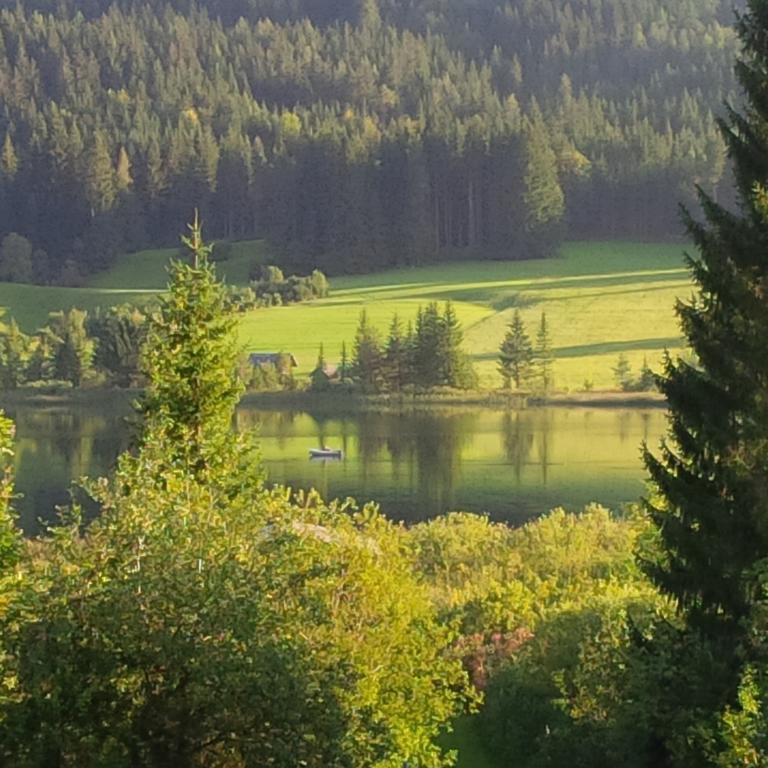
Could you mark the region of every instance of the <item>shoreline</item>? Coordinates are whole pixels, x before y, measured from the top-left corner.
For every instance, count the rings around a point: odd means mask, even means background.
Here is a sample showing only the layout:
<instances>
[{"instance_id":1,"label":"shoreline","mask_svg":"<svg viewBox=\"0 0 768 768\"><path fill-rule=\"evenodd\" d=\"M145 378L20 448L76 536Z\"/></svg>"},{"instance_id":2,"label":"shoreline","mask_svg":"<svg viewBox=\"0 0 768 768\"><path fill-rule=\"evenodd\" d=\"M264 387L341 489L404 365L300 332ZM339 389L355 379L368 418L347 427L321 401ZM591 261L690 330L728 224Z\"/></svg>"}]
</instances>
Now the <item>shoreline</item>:
<instances>
[{"instance_id":1,"label":"shoreline","mask_svg":"<svg viewBox=\"0 0 768 768\"><path fill-rule=\"evenodd\" d=\"M336 392L319 393L302 390L245 393L238 404L252 406L267 410L295 409L300 410L337 409L341 406L351 410L401 410L436 407L479 407L516 410L547 407L592 408L666 408L666 400L659 392L626 392L606 391L567 393L554 393L548 396L532 395L523 393L487 390L467 391L440 391L419 393L371 395ZM128 406L143 393L142 389L97 388L90 389L42 390L33 388L19 389L0 392L0 407L19 405L38 405L46 407L82 406L120 399Z\"/></svg>"}]
</instances>

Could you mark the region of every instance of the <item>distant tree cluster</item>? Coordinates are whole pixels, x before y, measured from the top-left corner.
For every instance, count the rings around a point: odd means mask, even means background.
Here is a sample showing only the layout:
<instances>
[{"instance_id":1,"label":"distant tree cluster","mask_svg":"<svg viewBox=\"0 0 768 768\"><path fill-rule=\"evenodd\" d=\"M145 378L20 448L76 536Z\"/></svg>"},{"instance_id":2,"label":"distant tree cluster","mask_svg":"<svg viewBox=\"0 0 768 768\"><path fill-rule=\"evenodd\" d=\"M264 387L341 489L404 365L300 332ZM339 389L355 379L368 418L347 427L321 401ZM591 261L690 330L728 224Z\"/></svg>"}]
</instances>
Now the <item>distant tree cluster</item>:
<instances>
[{"instance_id":1,"label":"distant tree cluster","mask_svg":"<svg viewBox=\"0 0 768 768\"><path fill-rule=\"evenodd\" d=\"M76 388L88 383L107 383L124 388L141 383L140 352L146 336L146 315L131 305L121 305L105 311L97 310L91 315L77 308L51 313L47 324L35 333L28 335L22 332L15 320L11 319L0 328L0 388L10 390L26 384L68 384Z\"/></svg>"},{"instance_id":2,"label":"distant tree cluster","mask_svg":"<svg viewBox=\"0 0 768 768\"><path fill-rule=\"evenodd\" d=\"M248 355L243 356L238 367L239 377L248 392L264 392L296 389L297 383L293 373L291 355L286 353L284 354L277 354L275 362L264 362L254 365Z\"/></svg>"},{"instance_id":3,"label":"distant tree cluster","mask_svg":"<svg viewBox=\"0 0 768 768\"><path fill-rule=\"evenodd\" d=\"M247 286L233 285L227 286L228 300L235 310L242 313L258 308L280 306L327 297L330 290L330 284L324 273L314 269L311 274L306 276L291 275L286 278L280 268L271 265L265 266L260 265L253 271L254 277Z\"/></svg>"},{"instance_id":4,"label":"distant tree cluster","mask_svg":"<svg viewBox=\"0 0 768 768\"><path fill-rule=\"evenodd\" d=\"M250 286L258 300L265 306L277 306L328 297L330 288L327 277L319 270L315 270L308 276L291 275L286 278L280 268L271 265L258 268Z\"/></svg>"},{"instance_id":5,"label":"distant tree cluster","mask_svg":"<svg viewBox=\"0 0 768 768\"><path fill-rule=\"evenodd\" d=\"M553 378L554 356L546 314L542 312L534 345L530 340L521 317L519 310L515 310L513 317L500 347L498 369L503 381L504 388L509 390L514 383L515 389L531 388L545 393L553 388Z\"/></svg>"},{"instance_id":6,"label":"distant tree cluster","mask_svg":"<svg viewBox=\"0 0 768 768\"><path fill-rule=\"evenodd\" d=\"M416 4L402 0L232 0L203 0L198 4L171 0L3 3L0 16L0 238L14 233L29 242L9 241L0 271L6 280L72 282L108 264L116 252L173 243L179 225L198 206L216 238L268 237L299 270L318 267L331 274L465 255L517 258L550 254L564 228L581 236L661 236L677 233L676 199L689 199L693 181L717 190L726 160L711 109L735 88L730 67L737 45L726 0L668 6L660 0L611 0L589 7L575 1L487 0Z\"/></svg>"},{"instance_id":7,"label":"distant tree cluster","mask_svg":"<svg viewBox=\"0 0 768 768\"><path fill-rule=\"evenodd\" d=\"M647 392L656 389L656 379L654 374L649 366L646 358L644 358L640 372L638 376L633 376L631 365L626 355L623 353L618 356L616 365L613 369L614 379L618 387L625 392Z\"/></svg>"},{"instance_id":8,"label":"distant tree cluster","mask_svg":"<svg viewBox=\"0 0 768 768\"><path fill-rule=\"evenodd\" d=\"M477 385L477 378L469 358L462 348L463 332L452 304L448 301L442 309L435 302L419 308L415 321L405 327L397 315L393 316L387 338L383 341L364 309L361 314L352 349L351 357L347 359L346 343L342 349L341 362L330 377L323 347L321 347L317 365L311 376L313 389L327 389L332 378L335 382L353 384L366 393L393 393L442 387L466 389Z\"/></svg>"}]
</instances>

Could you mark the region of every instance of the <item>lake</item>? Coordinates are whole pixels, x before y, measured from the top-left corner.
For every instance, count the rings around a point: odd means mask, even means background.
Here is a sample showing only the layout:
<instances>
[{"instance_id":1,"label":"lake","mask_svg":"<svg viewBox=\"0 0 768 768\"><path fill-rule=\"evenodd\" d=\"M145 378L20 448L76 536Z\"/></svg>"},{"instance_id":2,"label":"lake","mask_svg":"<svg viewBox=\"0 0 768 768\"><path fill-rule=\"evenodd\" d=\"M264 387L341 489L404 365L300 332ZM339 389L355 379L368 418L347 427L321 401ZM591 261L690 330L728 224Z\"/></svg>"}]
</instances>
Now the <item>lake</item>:
<instances>
[{"instance_id":1,"label":"lake","mask_svg":"<svg viewBox=\"0 0 768 768\"><path fill-rule=\"evenodd\" d=\"M238 429L258 429L264 462L271 481L299 488L316 487L326 498L351 496L361 501L376 500L388 516L407 521L421 520L452 510L488 513L493 519L519 523L559 505L574 510L594 501L613 508L638 499L644 492L645 473L639 456L642 441L656 447L666 427L664 409L574 408L557 407L510 411L482 408L424 408L402 412L342 411L264 411L247 405L237 410ZM118 454L129 446L131 409L127 397L117 396L88 405L8 405L7 412L16 422L17 507L23 528L31 533L39 529L38 520L54 520L56 504L66 504L71 482L84 475L95 476L109 472ZM309 450L324 444L345 451L342 461L310 461Z\"/></svg>"}]
</instances>

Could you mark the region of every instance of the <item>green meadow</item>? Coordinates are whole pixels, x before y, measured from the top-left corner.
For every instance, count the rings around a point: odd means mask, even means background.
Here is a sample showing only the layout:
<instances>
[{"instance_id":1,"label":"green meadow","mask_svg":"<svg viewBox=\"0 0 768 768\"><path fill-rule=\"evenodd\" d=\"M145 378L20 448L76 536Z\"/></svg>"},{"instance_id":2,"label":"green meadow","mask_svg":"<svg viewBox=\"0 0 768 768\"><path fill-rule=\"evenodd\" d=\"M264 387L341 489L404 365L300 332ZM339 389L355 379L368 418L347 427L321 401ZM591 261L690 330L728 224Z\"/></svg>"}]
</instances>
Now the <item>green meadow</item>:
<instances>
[{"instance_id":1,"label":"green meadow","mask_svg":"<svg viewBox=\"0 0 768 768\"><path fill-rule=\"evenodd\" d=\"M309 304L257 310L249 314L242 323L242 341L249 350L292 352L299 361L299 373L307 373L315 364L319 344L324 343L327 360L338 361L343 340L351 344L360 312L363 308L384 333L394 312L406 322L414 317L419 306L426 302L452 300L465 330L465 348L476 364L483 387L496 387L500 384L496 368L497 350L515 310L519 309L533 338L541 312L546 312L557 357L555 368L556 387L576 391L589 381L596 390L613 387L613 368L620 353L625 353L636 373L646 358L651 366L658 365L664 350L679 351L682 343L674 311L676 299L687 297L692 290L679 245L622 243L572 243L564 245L560 258L536 261L455 263L334 279L330 298Z\"/></svg>"},{"instance_id":2,"label":"green meadow","mask_svg":"<svg viewBox=\"0 0 768 768\"><path fill-rule=\"evenodd\" d=\"M360 312L364 309L384 334L394 312L406 322L414 318L419 306L427 302L452 300L465 330L465 347L477 366L483 387L497 387L496 352L515 309L519 309L533 338L541 312L546 312L557 357L555 375L557 388L572 391L583 389L586 382L596 389L612 388L615 360L624 352L637 373L645 358L652 367L658 365L664 350L679 351L682 343L674 311L675 300L689 296L692 290L679 245L612 242L565 243L557 259L515 262L459 262L332 279L332 296L312 303L256 310L244 316L241 326L241 341L247 351L282 351L294 353L299 362L298 375L306 374L314 367L320 343L324 343L327 360L337 362L344 340L350 350ZM63 288L0 284L0 304L29 332L43 323L50 311L75 306L88 309L125 302L142 302L164 287L166 262L175 253L174 249L147 251L123 257L114 268L93 278L85 288ZM218 265L219 270L231 283L244 284L253 261L269 261L266 246L259 241L236 244L229 260Z\"/></svg>"}]
</instances>

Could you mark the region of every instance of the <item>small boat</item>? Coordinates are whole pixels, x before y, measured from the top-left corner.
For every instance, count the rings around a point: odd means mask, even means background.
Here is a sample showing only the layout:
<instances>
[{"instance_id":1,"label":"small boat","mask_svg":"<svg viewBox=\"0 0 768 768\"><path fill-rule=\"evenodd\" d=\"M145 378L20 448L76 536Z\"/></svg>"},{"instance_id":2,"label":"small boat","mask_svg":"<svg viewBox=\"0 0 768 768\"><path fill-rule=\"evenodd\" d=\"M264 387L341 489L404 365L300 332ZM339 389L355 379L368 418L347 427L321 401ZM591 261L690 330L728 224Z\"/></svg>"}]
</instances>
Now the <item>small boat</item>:
<instances>
[{"instance_id":1,"label":"small boat","mask_svg":"<svg viewBox=\"0 0 768 768\"><path fill-rule=\"evenodd\" d=\"M337 459L339 460L343 458L343 451L333 449L326 447L316 449L310 449L309 453L310 459L315 459L319 458L326 459Z\"/></svg>"}]
</instances>

